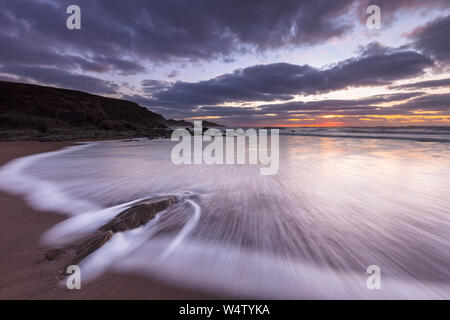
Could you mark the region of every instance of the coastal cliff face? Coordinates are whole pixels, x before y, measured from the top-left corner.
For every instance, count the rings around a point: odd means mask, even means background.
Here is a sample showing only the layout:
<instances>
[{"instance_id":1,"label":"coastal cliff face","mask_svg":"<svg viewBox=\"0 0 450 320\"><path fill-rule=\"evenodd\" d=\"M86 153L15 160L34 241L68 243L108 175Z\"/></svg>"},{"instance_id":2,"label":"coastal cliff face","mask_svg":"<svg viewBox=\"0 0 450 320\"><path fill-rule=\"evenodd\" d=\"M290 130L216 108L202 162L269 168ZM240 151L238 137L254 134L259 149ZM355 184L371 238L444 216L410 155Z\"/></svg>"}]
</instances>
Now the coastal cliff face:
<instances>
[{"instance_id":1,"label":"coastal cliff face","mask_svg":"<svg viewBox=\"0 0 450 320\"><path fill-rule=\"evenodd\" d=\"M135 137L140 136L157 136L166 135L167 122L164 117L132 102L118 99L108 98L77 91L26 84L0 81L0 139L5 140L69 140L81 138Z\"/></svg>"}]
</instances>

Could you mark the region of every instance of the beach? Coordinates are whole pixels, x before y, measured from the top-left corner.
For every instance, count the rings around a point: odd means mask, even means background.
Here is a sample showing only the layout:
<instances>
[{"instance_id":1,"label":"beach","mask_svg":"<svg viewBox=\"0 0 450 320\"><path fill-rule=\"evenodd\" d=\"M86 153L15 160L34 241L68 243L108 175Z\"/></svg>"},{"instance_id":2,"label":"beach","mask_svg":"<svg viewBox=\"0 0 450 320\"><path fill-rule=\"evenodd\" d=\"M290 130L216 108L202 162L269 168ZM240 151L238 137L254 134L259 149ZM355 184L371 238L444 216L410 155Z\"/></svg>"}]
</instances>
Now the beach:
<instances>
[{"instance_id":1,"label":"beach","mask_svg":"<svg viewBox=\"0 0 450 320\"><path fill-rule=\"evenodd\" d=\"M66 217L50 211L37 211L29 207L22 198L0 192L1 219L0 230L1 239L0 244L0 299L134 299L205 299L213 297L213 295L200 293L164 284L160 281L153 280L135 275L109 274L83 285L81 290L68 290L62 285L58 285L59 280L54 265L45 259L45 253L48 248L41 245L40 239L43 233ZM13 159L33 154L58 150L74 143L68 142L0 142L0 166Z\"/></svg>"},{"instance_id":2,"label":"beach","mask_svg":"<svg viewBox=\"0 0 450 320\"><path fill-rule=\"evenodd\" d=\"M326 131L324 137L322 132L290 129L280 136L279 171L274 175L261 175L261 165L239 164L220 165L198 164L174 164L170 157L175 142L165 139L145 139L94 141L88 143L36 142L6 142L1 144L0 188L8 193L1 196L2 211L0 261L0 297L11 299L206 299L222 297L268 299L442 299L449 298L448 275L448 214L450 206L446 192L450 184L447 173L450 149L441 130L398 130L387 133L366 128L360 137L346 129ZM77 262L81 270L82 290L67 290L57 264L44 258L50 248L67 249L77 241L93 234L136 203L160 197L173 197L176 201L139 226L115 231L104 243ZM382 290L368 290L366 269L375 266L382 271Z\"/></svg>"}]
</instances>

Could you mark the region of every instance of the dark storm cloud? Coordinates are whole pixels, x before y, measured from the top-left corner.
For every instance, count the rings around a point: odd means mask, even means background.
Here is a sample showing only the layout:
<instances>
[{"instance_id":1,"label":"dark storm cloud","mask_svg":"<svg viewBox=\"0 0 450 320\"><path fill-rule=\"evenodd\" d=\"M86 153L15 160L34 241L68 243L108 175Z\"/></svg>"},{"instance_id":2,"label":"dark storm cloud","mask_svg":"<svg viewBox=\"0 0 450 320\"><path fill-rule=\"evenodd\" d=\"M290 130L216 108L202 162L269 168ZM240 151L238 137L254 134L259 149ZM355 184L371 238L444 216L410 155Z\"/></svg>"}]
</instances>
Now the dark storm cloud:
<instances>
[{"instance_id":1,"label":"dark storm cloud","mask_svg":"<svg viewBox=\"0 0 450 320\"><path fill-rule=\"evenodd\" d=\"M153 105L154 101L153 100L138 94L132 95L124 95L121 97L122 99L134 102L142 106L148 107L152 111L163 115L166 119L170 119L174 118L179 119L188 117L192 116L193 109L176 109L168 107L160 106Z\"/></svg>"},{"instance_id":2,"label":"dark storm cloud","mask_svg":"<svg viewBox=\"0 0 450 320\"><path fill-rule=\"evenodd\" d=\"M95 52L91 50L77 50L77 45L72 33L65 27L66 9L61 2L53 1L18 1L0 0L0 66L2 71L18 77L20 81L38 82L43 84L61 86L67 88L81 90L93 93L109 94L117 92L118 86L98 78L84 74L85 72L108 73L117 73L123 75L127 75L145 71L145 68L138 63L124 58L120 55L112 55Z\"/></svg>"},{"instance_id":3,"label":"dark storm cloud","mask_svg":"<svg viewBox=\"0 0 450 320\"><path fill-rule=\"evenodd\" d=\"M74 88L80 88L79 79L92 77L82 76L85 72L108 73L127 75L145 72L145 63L156 63L176 60L181 61L209 60L220 57L224 60L229 60L247 50L264 50L290 45L311 45L341 35L350 29L348 24L337 22L351 4L351 0L325 1L304 1L292 0L280 2L266 0L256 1L234 0L217 2L208 0L188 1L107 1L79 0L75 3L81 7L82 29L74 32L67 29L65 25L67 17L66 9L73 1L0 0L0 63L4 71L10 66L22 67L20 76L35 81L47 80L46 84L62 84L71 87L68 74L72 75ZM40 76L36 72L22 73L26 69L36 71L40 66L44 75ZM48 72L58 68L61 72ZM109 90L99 90L95 92L109 92ZM51 80L51 73L56 77Z\"/></svg>"},{"instance_id":4,"label":"dark storm cloud","mask_svg":"<svg viewBox=\"0 0 450 320\"><path fill-rule=\"evenodd\" d=\"M179 73L179 71L175 70L173 70L169 72L166 76L170 79L178 77Z\"/></svg>"},{"instance_id":5,"label":"dark storm cloud","mask_svg":"<svg viewBox=\"0 0 450 320\"><path fill-rule=\"evenodd\" d=\"M2 11L0 15L0 26L3 33L21 41L19 45L28 50L63 54L59 51L70 51L82 56L89 56L89 61L105 65L120 72L138 72L143 68L135 61L128 61L123 57L133 57L154 62L165 62L175 60L207 60L221 57L226 60L247 50L263 51L267 49L276 49L287 46L306 46L318 44L351 31L355 22L352 9L357 3L366 5L364 1L344 0L329 1L325 0L286 0L282 1L264 0L235 0L219 1L201 0L179 1L156 0L112 1L78 0L76 4L82 8L82 30L76 32L70 31L65 27L66 9L74 1L66 0L49 0L45 1L25 0L0 0ZM401 9L415 8L419 6L433 8L441 6L445 1L394 1L382 1L383 13L394 13ZM358 12L365 16L365 11L361 7Z\"/></svg>"},{"instance_id":6,"label":"dark storm cloud","mask_svg":"<svg viewBox=\"0 0 450 320\"><path fill-rule=\"evenodd\" d=\"M143 80L142 82L141 80L141 85L142 89L145 93L154 94L161 91L166 90L171 87L170 83L166 81L152 80Z\"/></svg>"},{"instance_id":7,"label":"dark storm cloud","mask_svg":"<svg viewBox=\"0 0 450 320\"><path fill-rule=\"evenodd\" d=\"M195 83L177 82L166 90L153 94L151 105L156 105L177 108L183 108L196 106L222 104L228 102L263 101L287 100L291 99L296 95L310 95L353 87L389 84L396 80L414 77L422 74L424 69L432 65L432 61L425 56L414 51L397 51L393 49L385 48L373 44L363 50L360 56L340 62L325 69L317 69L307 65L302 66L284 63L258 65L242 69L205 81Z\"/></svg>"},{"instance_id":8,"label":"dark storm cloud","mask_svg":"<svg viewBox=\"0 0 450 320\"><path fill-rule=\"evenodd\" d=\"M29 41L9 35L4 34L0 34L0 65L6 65L10 64L26 66L32 66L55 67L67 70L81 69L83 71L90 71L100 73L115 71L121 74L132 74L145 71L145 68L135 63L130 61L107 57L102 57L98 56L92 59L85 58L71 54L57 52L41 46L33 41Z\"/></svg>"},{"instance_id":9,"label":"dark storm cloud","mask_svg":"<svg viewBox=\"0 0 450 320\"><path fill-rule=\"evenodd\" d=\"M0 33L0 45L2 49L0 52L0 64L17 64L33 66L49 66L67 69L75 69L79 68L83 71L91 71L100 73L111 72L117 72L121 74L133 74L145 71L145 68L137 63L123 59L119 59L111 57L98 56L87 58L73 54L66 53L50 48L43 46L38 42L31 39L18 38L14 35L5 34Z\"/></svg>"},{"instance_id":10,"label":"dark storm cloud","mask_svg":"<svg viewBox=\"0 0 450 320\"><path fill-rule=\"evenodd\" d=\"M22 82L27 79L36 81L43 83L65 88L100 94L112 94L116 92L118 88L114 83L90 76L75 74L62 70L52 68L17 66L2 66L0 69L0 73L9 73L18 76Z\"/></svg>"},{"instance_id":11,"label":"dark storm cloud","mask_svg":"<svg viewBox=\"0 0 450 320\"><path fill-rule=\"evenodd\" d=\"M351 0L324 1L288 0L280 2L269 0L252 1L244 0L213 1L207 0L173 1L161 0L107 1L79 0L75 3L80 6L82 11L82 30L76 32L70 31L65 27L66 9L74 1L62 0L34 1L1 0L0 26L4 34L11 35L29 50L44 50L55 52L56 48L89 55L95 61L110 57L117 61L110 61L112 66L123 72L130 69L120 61L125 56L132 56L151 61L188 60L206 60L220 57L229 58L246 50L261 50L277 48L288 45L306 46L318 43L343 34L351 29L351 21L343 22L341 18L352 4Z\"/></svg>"},{"instance_id":12,"label":"dark storm cloud","mask_svg":"<svg viewBox=\"0 0 450 320\"><path fill-rule=\"evenodd\" d=\"M379 6L381 10L382 14L382 18L383 24L391 22L395 17L398 12L403 11L401 12L407 11L411 12L424 11L429 11L432 9L447 9L449 5L448 0L426 0L428 1L420 0L379 0L375 1L371 0L361 0L357 1L358 5L358 12L362 13L361 18L364 22L367 17L365 14L367 6L374 4Z\"/></svg>"},{"instance_id":13,"label":"dark storm cloud","mask_svg":"<svg viewBox=\"0 0 450 320\"><path fill-rule=\"evenodd\" d=\"M425 25L414 30L410 36L414 41L414 47L431 56L435 59L447 64L450 63L450 43L449 39L450 31L450 15L448 16L439 18Z\"/></svg>"},{"instance_id":14,"label":"dark storm cloud","mask_svg":"<svg viewBox=\"0 0 450 320\"><path fill-rule=\"evenodd\" d=\"M420 97L417 98L404 103L397 106L397 108L405 110L428 110L443 111L450 112L450 93L445 94L431 94Z\"/></svg>"},{"instance_id":15,"label":"dark storm cloud","mask_svg":"<svg viewBox=\"0 0 450 320\"><path fill-rule=\"evenodd\" d=\"M392 89L416 89L433 88L446 87L450 86L450 78L446 78L444 79L433 80L423 81L417 82L403 85L395 86L392 87Z\"/></svg>"}]
</instances>

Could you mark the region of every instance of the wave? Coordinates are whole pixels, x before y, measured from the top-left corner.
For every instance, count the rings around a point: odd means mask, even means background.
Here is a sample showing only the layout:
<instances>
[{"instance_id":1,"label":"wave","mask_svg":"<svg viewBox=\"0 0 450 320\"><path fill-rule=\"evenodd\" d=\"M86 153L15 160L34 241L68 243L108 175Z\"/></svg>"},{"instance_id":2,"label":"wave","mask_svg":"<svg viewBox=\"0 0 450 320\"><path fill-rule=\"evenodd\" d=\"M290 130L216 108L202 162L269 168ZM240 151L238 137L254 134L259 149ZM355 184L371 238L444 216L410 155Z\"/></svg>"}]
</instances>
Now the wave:
<instances>
[{"instance_id":1,"label":"wave","mask_svg":"<svg viewBox=\"0 0 450 320\"><path fill-rule=\"evenodd\" d=\"M64 191L56 184L44 179L41 179L26 173L25 169L30 166L53 156L66 154L82 150L97 143L84 143L79 145L67 147L60 150L32 155L12 160L0 168L0 189L12 194L23 196L28 204L32 207L38 210L43 210L54 211L69 215L75 215L81 212L91 210L100 210L93 202L84 199L80 199L69 193Z\"/></svg>"},{"instance_id":2,"label":"wave","mask_svg":"<svg viewBox=\"0 0 450 320\"><path fill-rule=\"evenodd\" d=\"M405 128L383 127L372 127L351 128L280 128L280 134L285 135L311 136L320 137L343 138L376 139L402 140L424 142L439 142L450 143L450 127L433 127Z\"/></svg>"},{"instance_id":3,"label":"wave","mask_svg":"<svg viewBox=\"0 0 450 320\"><path fill-rule=\"evenodd\" d=\"M284 137L282 141L280 173L274 177L261 177L257 168L250 166L174 166L167 158L172 144L168 141L108 142L86 144L13 160L0 169L0 189L21 195L36 209L57 211L69 216L66 220L54 226L44 234L42 239L45 244L57 247L73 241L93 231L136 202L146 198L170 194L182 198L180 203L160 213L145 226L118 234L81 263L83 281L90 281L107 271L132 272L159 278L169 282L240 297L274 298L411 299L450 298L447 239L445 235L448 225L449 203L444 191L450 184L443 172L448 168L446 148L428 151L411 144L400 146L409 152L406 158L398 158L398 145L373 145L371 154L366 150L349 150L346 143ZM382 267L382 290L367 290L365 268L373 263ZM432 156L438 152L443 160L439 162Z\"/></svg>"}]
</instances>

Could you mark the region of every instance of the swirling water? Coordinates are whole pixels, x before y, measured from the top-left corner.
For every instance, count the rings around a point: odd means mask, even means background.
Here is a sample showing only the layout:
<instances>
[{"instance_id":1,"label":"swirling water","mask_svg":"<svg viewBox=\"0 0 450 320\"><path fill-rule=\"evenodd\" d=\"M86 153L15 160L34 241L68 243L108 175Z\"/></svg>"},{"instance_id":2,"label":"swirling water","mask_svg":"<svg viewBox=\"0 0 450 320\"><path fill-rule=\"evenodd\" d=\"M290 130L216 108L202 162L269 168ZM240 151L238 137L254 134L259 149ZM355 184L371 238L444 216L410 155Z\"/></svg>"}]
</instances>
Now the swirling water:
<instances>
[{"instance_id":1,"label":"swirling water","mask_svg":"<svg viewBox=\"0 0 450 320\"><path fill-rule=\"evenodd\" d=\"M298 136L289 134L280 136L280 171L274 176L260 176L259 165L174 165L170 159L170 152L175 143L168 140L152 140L96 142L14 160L0 169L0 187L24 195L31 204L42 209L56 209L70 217L43 235L43 240L47 245L59 246L92 231L137 200L164 194L175 194L183 201L162 213L144 227L115 235L108 243L85 259L81 264L84 280L92 279L109 269L121 272L136 272L179 284L242 297L279 298L450 298L450 143L409 140ZM366 267L377 264L381 269L381 290L368 290Z\"/></svg>"}]
</instances>

